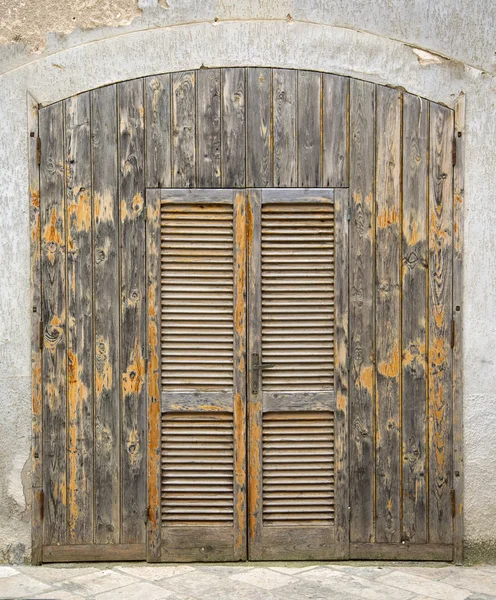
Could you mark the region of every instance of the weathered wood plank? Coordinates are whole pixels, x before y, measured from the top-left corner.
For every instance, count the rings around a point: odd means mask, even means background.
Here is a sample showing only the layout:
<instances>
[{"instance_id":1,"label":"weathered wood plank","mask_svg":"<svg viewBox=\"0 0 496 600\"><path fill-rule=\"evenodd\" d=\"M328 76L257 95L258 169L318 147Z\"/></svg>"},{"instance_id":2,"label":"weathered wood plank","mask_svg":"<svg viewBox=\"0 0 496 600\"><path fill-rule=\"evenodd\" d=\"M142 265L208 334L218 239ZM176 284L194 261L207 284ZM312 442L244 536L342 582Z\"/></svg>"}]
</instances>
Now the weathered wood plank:
<instances>
[{"instance_id":1,"label":"weathered wood plank","mask_svg":"<svg viewBox=\"0 0 496 600\"><path fill-rule=\"evenodd\" d=\"M322 185L326 187L348 187L349 176L348 178L349 167L348 163L349 147L349 78L328 74L323 74L322 125L323 147L323 170Z\"/></svg>"},{"instance_id":2,"label":"weathered wood plank","mask_svg":"<svg viewBox=\"0 0 496 600\"><path fill-rule=\"evenodd\" d=\"M146 187L171 187L171 91L170 74L151 76L145 79L145 123L146 145L146 156L145 175Z\"/></svg>"},{"instance_id":3,"label":"weathered wood plank","mask_svg":"<svg viewBox=\"0 0 496 600\"><path fill-rule=\"evenodd\" d=\"M283 406L285 411L335 411L335 396L334 391L326 392L313 391L290 392L273 392L263 391L263 412L270 412L280 410Z\"/></svg>"},{"instance_id":4,"label":"weathered wood plank","mask_svg":"<svg viewBox=\"0 0 496 600\"><path fill-rule=\"evenodd\" d=\"M248 248L248 306L250 306L250 320L248 324L248 379L247 384L249 392L248 413L249 430L248 435L249 444L248 449L248 535L251 560L259 560L263 559L262 536L262 395L260 391L255 395L251 392L253 385L252 379L254 375L260 377L260 372L252 369L253 353L261 354L261 202L261 191L252 190L249 194L248 211L248 230L247 234Z\"/></svg>"},{"instance_id":5,"label":"weathered wood plank","mask_svg":"<svg viewBox=\"0 0 496 600\"><path fill-rule=\"evenodd\" d=\"M68 364L67 381L68 427L67 450L68 454L67 475L67 504L68 544L93 543L93 431L94 409L93 380L93 295L92 222L93 218L90 131L90 93L86 92L65 100L65 139L67 226L67 295L68 303L67 350Z\"/></svg>"},{"instance_id":6,"label":"weathered wood plank","mask_svg":"<svg viewBox=\"0 0 496 600\"><path fill-rule=\"evenodd\" d=\"M160 374L161 370L160 333L160 222L160 190L148 190L146 195L147 215L146 233L147 287L146 291L147 301L147 337L148 371L147 375L148 417L148 519L147 560L152 563L160 560L161 547L160 526L160 484L161 418Z\"/></svg>"},{"instance_id":7,"label":"weathered wood plank","mask_svg":"<svg viewBox=\"0 0 496 600\"><path fill-rule=\"evenodd\" d=\"M247 151L246 164L246 187L270 187L272 183L271 151L272 147L271 120L271 69L265 68L248 68L247 73L247 92L246 125Z\"/></svg>"},{"instance_id":8,"label":"weathered wood plank","mask_svg":"<svg viewBox=\"0 0 496 600\"><path fill-rule=\"evenodd\" d=\"M400 387L401 383L400 352L400 280L401 146L401 126L402 94L396 90L382 86L377 86L376 130L376 291L375 333L376 339L376 490L375 494L376 502L376 542L401 542L400 515L401 511L400 490L401 486L400 465Z\"/></svg>"},{"instance_id":9,"label":"weathered wood plank","mask_svg":"<svg viewBox=\"0 0 496 600\"><path fill-rule=\"evenodd\" d=\"M375 108L375 85L352 79L350 83L350 184L351 202L350 263L353 267L350 272L350 342L351 362L350 387L350 503L352 510L350 529L350 541L355 542L374 542L374 487L375 483L374 452L375 378L374 374L375 336L374 326L375 254L375 233L374 224L375 206L374 189L375 169L374 150Z\"/></svg>"},{"instance_id":10,"label":"weathered wood plank","mask_svg":"<svg viewBox=\"0 0 496 600\"><path fill-rule=\"evenodd\" d=\"M464 194L465 148L465 96L463 93L456 101L454 118L455 122L456 160L454 168L453 244L453 317L455 325L453 355L453 470L454 474L453 485L455 492L455 511L453 536L454 550L454 560L456 564L463 564L463 500L464 484L463 451L463 314L462 306L463 296Z\"/></svg>"},{"instance_id":11,"label":"weathered wood plank","mask_svg":"<svg viewBox=\"0 0 496 600\"><path fill-rule=\"evenodd\" d=\"M452 322L452 264L453 169L452 162L453 114L451 110L430 102L430 158L429 181L429 485L429 543L451 543L453 538L451 497L452 481L452 351L451 344Z\"/></svg>"},{"instance_id":12,"label":"weathered wood plank","mask_svg":"<svg viewBox=\"0 0 496 600\"><path fill-rule=\"evenodd\" d=\"M119 120L120 180L120 229L121 263L121 351L120 357L122 396L121 402L122 416L121 449L122 520L121 543L140 543L145 541L146 535L145 523L147 500L146 477L146 438L147 414L145 388L145 270L144 172L143 80L135 80L119 84L118 91Z\"/></svg>"},{"instance_id":13,"label":"weathered wood plank","mask_svg":"<svg viewBox=\"0 0 496 600\"><path fill-rule=\"evenodd\" d=\"M335 412L335 504L336 508L335 527L335 544L337 551L336 558L344 559L348 556L349 548L349 455L348 424L349 402L348 341L349 333L348 329L349 323L349 227L348 222L349 190L334 190L335 227L335 246L336 254L335 263L340 267L336 269L335 282L335 342L334 354L335 358L334 377Z\"/></svg>"},{"instance_id":14,"label":"weathered wood plank","mask_svg":"<svg viewBox=\"0 0 496 600\"><path fill-rule=\"evenodd\" d=\"M40 136L42 145L40 170L41 266L43 285L42 303L43 341L42 367L43 379L43 478L44 500L44 544L65 544L67 537L67 517L66 472L67 468L66 443L67 410L66 399L67 366L66 349L66 237L64 169L64 103L60 102L40 110L39 117Z\"/></svg>"},{"instance_id":15,"label":"weathered wood plank","mask_svg":"<svg viewBox=\"0 0 496 600\"><path fill-rule=\"evenodd\" d=\"M295 187L297 180L296 112L297 106L297 71L286 69L273 69L273 154L273 181L275 187Z\"/></svg>"},{"instance_id":16,"label":"weathered wood plank","mask_svg":"<svg viewBox=\"0 0 496 600\"><path fill-rule=\"evenodd\" d=\"M285 527L266 527L263 532L263 560L326 560L337 559L338 555L333 552L338 549L334 546L334 533L333 528L313 527L300 527L292 529Z\"/></svg>"},{"instance_id":17,"label":"weathered wood plank","mask_svg":"<svg viewBox=\"0 0 496 600\"><path fill-rule=\"evenodd\" d=\"M427 218L428 104L426 100L405 93L403 97L403 205L402 238L402 436L403 540L418 544L427 543L427 508L426 487L427 469L426 426L427 390L426 353L427 295Z\"/></svg>"},{"instance_id":18,"label":"weathered wood plank","mask_svg":"<svg viewBox=\"0 0 496 600\"><path fill-rule=\"evenodd\" d=\"M234 531L232 527L200 527L194 527L194 536L191 527L167 527L162 529L162 546L161 561L166 562L215 562L232 561L234 537Z\"/></svg>"},{"instance_id":19,"label":"weathered wood plank","mask_svg":"<svg viewBox=\"0 0 496 600\"><path fill-rule=\"evenodd\" d=\"M239 192L234 195L233 218L234 244L233 266L234 278L234 291L233 295L234 313L233 385L234 466L234 525L233 556L235 560L245 560L247 556L246 507L246 384L246 326L247 244L246 225L247 217L246 192Z\"/></svg>"},{"instance_id":20,"label":"weathered wood plank","mask_svg":"<svg viewBox=\"0 0 496 600\"><path fill-rule=\"evenodd\" d=\"M172 77L172 115L171 119L172 135L172 185L179 188L196 186L196 73L195 71L174 73Z\"/></svg>"},{"instance_id":21,"label":"weathered wood plank","mask_svg":"<svg viewBox=\"0 0 496 600\"><path fill-rule=\"evenodd\" d=\"M451 545L445 544L417 544L401 543L397 544L377 543L356 543L350 545L350 559L361 560L380 560L431 561L443 561L448 562L452 560L453 554L453 549Z\"/></svg>"},{"instance_id":22,"label":"weathered wood plank","mask_svg":"<svg viewBox=\"0 0 496 600\"><path fill-rule=\"evenodd\" d=\"M41 242L40 219L40 172L38 160L39 140L39 125L38 102L28 93L27 103L28 125L29 138L28 144L29 210L30 232L30 285L31 321L31 381L32 403L32 432L31 455L32 473L31 560L32 564L40 564L42 560L43 528L40 503L41 491L43 479L42 420L43 416L42 399L42 356L40 340L41 306Z\"/></svg>"},{"instance_id":23,"label":"weathered wood plank","mask_svg":"<svg viewBox=\"0 0 496 600\"><path fill-rule=\"evenodd\" d=\"M134 544L104 545L89 544L87 545L65 545L45 546L43 550L43 563L49 563L54 562L58 563L79 562L85 562L90 561L94 562L123 561L142 561L146 559L146 553L144 544Z\"/></svg>"},{"instance_id":24,"label":"weathered wood plank","mask_svg":"<svg viewBox=\"0 0 496 600\"><path fill-rule=\"evenodd\" d=\"M93 239L94 251L94 341L95 363L94 379L95 399L95 436L94 477L95 495L94 544L118 544L120 539L120 414L119 355L119 321L120 317L119 260L118 143L117 116L117 95L116 86L107 86L91 92L92 113L91 118L92 140L94 223Z\"/></svg>"},{"instance_id":25,"label":"weathered wood plank","mask_svg":"<svg viewBox=\"0 0 496 600\"><path fill-rule=\"evenodd\" d=\"M222 186L234 188L245 186L245 176L246 168L245 164L246 144L245 115L245 68L227 68L222 70L221 79L222 128L221 143L221 150L222 162L221 166L222 176Z\"/></svg>"},{"instance_id":26,"label":"weathered wood plank","mask_svg":"<svg viewBox=\"0 0 496 600\"><path fill-rule=\"evenodd\" d=\"M197 159L198 171L198 187L203 188L221 187L221 69L202 69L197 72L197 101L196 114L197 122L196 126L198 155Z\"/></svg>"},{"instance_id":27,"label":"weathered wood plank","mask_svg":"<svg viewBox=\"0 0 496 600\"><path fill-rule=\"evenodd\" d=\"M322 75L316 72L306 71L298 71L298 183L300 187L317 187L321 185L321 139Z\"/></svg>"}]
</instances>

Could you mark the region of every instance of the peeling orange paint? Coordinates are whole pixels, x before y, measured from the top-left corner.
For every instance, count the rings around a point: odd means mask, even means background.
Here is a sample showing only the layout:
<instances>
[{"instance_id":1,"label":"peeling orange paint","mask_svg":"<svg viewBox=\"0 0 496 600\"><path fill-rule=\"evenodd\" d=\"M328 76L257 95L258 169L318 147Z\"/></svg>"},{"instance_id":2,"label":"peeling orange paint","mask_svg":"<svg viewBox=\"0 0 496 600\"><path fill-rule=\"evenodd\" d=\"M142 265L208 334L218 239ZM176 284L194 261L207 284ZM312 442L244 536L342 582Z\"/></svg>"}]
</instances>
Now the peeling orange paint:
<instances>
[{"instance_id":1,"label":"peeling orange paint","mask_svg":"<svg viewBox=\"0 0 496 600\"><path fill-rule=\"evenodd\" d=\"M95 193L94 198L94 207L95 221L97 224L102 223L107 223L112 224L114 221L114 217L113 213L114 207L114 199L112 195L108 190L102 194L100 193Z\"/></svg>"},{"instance_id":2,"label":"peeling orange paint","mask_svg":"<svg viewBox=\"0 0 496 600\"><path fill-rule=\"evenodd\" d=\"M44 229L42 237L47 244L46 251L47 257L52 264L54 264L57 252L64 247L63 237L57 227L57 215L56 208L53 207L50 214L50 219Z\"/></svg>"},{"instance_id":3,"label":"peeling orange paint","mask_svg":"<svg viewBox=\"0 0 496 600\"><path fill-rule=\"evenodd\" d=\"M143 358L137 340L131 357L131 362L122 377L122 387L123 395L134 394L140 394L145 378L145 363Z\"/></svg>"},{"instance_id":4,"label":"peeling orange paint","mask_svg":"<svg viewBox=\"0 0 496 600\"><path fill-rule=\"evenodd\" d=\"M56 350L58 344L62 338L64 331L64 317L60 318L58 316L54 315L45 331L44 336L44 348L49 351L53 354Z\"/></svg>"},{"instance_id":5,"label":"peeling orange paint","mask_svg":"<svg viewBox=\"0 0 496 600\"><path fill-rule=\"evenodd\" d=\"M360 385L368 391L371 396L373 392L373 377L374 371L373 366L369 366L362 369L360 373L359 380Z\"/></svg>"},{"instance_id":6,"label":"peeling orange paint","mask_svg":"<svg viewBox=\"0 0 496 600\"><path fill-rule=\"evenodd\" d=\"M121 201L121 220L123 221L127 219L134 220L142 213L144 204L143 197L140 192L134 195L130 210L128 210L128 203L125 199Z\"/></svg>"},{"instance_id":7,"label":"peeling orange paint","mask_svg":"<svg viewBox=\"0 0 496 600\"><path fill-rule=\"evenodd\" d=\"M399 222L399 214L395 207L390 208L386 206L377 216L377 224L379 228L385 228L390 225L395 224Z\"/></svg>"},{"instance_id":8,"label":"peeling orange paint","mask_svg":"<svg viewBox=\"0 0 496 600\"><path fill-rule=\"evenodd\" d=\"M75 202L68 203L68 217L71 230L74 226L78 232L85 231L89 231L91 227L91 199L88 191L85 189L78 191L75 190L74 194Z\"/></svg>"},{"instance_id":9,"label":"peeling orange paint","mask_svg":"<svg viewBox=\"0 0 496 600\"><path fill-rule=\"evenodd\" d=\"M436 326L440 329L442 328L444 320L445 320L445 310L444 306L438 306L433 310L433 314L436 324Z\"/></svg>"},{"instance_id":10,"label":"peeling orange paint","mask_svg":"<svg viewBox=\"0 0 496 600\"><path fill-rule=\"evenodd\" d=\"M399 377L400 367L399 347L397 342L396 342L392 353L390 357L388 362L382 362L378 365L378 369L379 373L385 377L397 379Z\"/></svg>"}]
</instances>

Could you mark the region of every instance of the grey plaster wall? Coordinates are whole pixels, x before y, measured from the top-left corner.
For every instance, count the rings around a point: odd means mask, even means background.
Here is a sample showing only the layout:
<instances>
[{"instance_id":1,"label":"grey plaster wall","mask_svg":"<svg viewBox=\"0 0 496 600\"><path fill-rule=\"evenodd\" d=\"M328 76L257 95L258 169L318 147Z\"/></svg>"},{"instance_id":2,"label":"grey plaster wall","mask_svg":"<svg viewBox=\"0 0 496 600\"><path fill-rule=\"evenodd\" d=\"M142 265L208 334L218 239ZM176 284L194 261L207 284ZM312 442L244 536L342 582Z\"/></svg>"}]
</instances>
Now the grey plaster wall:
<instances>
[{"instance_id":1,"label":"grey plaster wall","mask_svg":"<svg viewBox=\"0 0 496 600\"><path fill-rule=\"evenodd\" d=\"M54 0L37 0L47 10L36 32L20 18L9 18L18 2L7 0L0 6L0 24L9 24L0 42L0 237L0 561L18 561L29 557L30 535L29 511L30 381L29 233L28 228L26 92L46 104L104 84L155 73L208 66L253 65L315 69L343 74L395 86L451 106L462 91L467 95L467 129L464 323L465 529L468 558L496 559L496 363L493 350L496 345L496 181L496 93L494 32L496 24L496 5L492 0L452 1L355 0L205 0L163 1L151 0L105 2L106 11L93 15L87 2L70 3L76 29L72 31L66 15ZM128 11L121 22L111 8Z\"/></svg>"}]
</instances>

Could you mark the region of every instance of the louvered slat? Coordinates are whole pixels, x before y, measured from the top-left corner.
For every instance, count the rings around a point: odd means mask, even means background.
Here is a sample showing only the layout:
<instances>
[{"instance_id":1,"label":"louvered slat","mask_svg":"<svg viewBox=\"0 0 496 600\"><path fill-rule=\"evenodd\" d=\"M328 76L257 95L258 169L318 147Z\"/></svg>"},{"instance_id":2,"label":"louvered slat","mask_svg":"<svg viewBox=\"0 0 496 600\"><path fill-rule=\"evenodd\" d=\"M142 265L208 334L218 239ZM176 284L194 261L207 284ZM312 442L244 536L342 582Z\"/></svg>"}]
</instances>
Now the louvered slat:
<instances>
[{"instance_id":1,"label":"louvered slat","mask_svg":"<svg viewBox=\"0 0 496 600\"><path fill-rule=\"evenodd\" d=\"M334 414L330 412L271 412L263 414L263 440L262 444L263 468L263 525L284 527L291 526L322 526L333 524L334 517Z\"/></svg>"},{"instance_id":2,"label":"louvered slat","mask_svg":"<svg viewBox=\"0 0 496 600\"><path fill-rule=\"evenodd\" d=\"M233 422L231 413L164 413L162 417L162 443L161 454L162 472L161 505L163 526L233 526Z\"/></svg>"},{"instance_id":3,"label":"louvered slat","mask_svg":"<svg viewBox=\"0 0 496 600\"><path fill-rule=\"evenodd\" d=\"M163 202L161 208L161 299L162 303L161 326L162 386L164 390L228 390L233 388L233 210L231 204L174 204Z\"/></svg>"},{"instance_id":4,"label":"louvered slat","mask_svg":"<svg viewBox=\"0 0 496 600\"><path fill-rule=\"evenodd\" d=\"M265 361L274 364L274 368L262 371L263 390L332 390L334 381L333 371L334 359L334 208L332 204L312 203L298 204L292 203L262 204L262 229L261 233L262 249L262 354Z\"/></svg>"}]
</instances>

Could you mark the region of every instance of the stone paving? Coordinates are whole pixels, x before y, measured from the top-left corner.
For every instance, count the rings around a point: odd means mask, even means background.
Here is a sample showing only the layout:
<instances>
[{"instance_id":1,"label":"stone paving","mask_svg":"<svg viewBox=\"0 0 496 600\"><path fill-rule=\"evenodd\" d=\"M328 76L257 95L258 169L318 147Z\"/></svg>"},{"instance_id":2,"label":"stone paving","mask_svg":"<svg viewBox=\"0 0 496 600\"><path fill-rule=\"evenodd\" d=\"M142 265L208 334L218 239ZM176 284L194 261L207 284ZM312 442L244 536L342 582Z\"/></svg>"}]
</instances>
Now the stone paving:
<instances>
[{"instance_id":1,"label":"stone paving","mask_svg":"<svg viewBox=\"0 0 496 600\"><path fill-rule=\"evenodd\" d=\"M0 566L0 598L79 600L83 598L98 600L250 600L357 600L429 600L483 600L496 597L496 566L457 567L445 564L407 563L260 563L196 565L152 565L141 563L123 563L119 564L89 564L30 566Z\"/></svg>"}]
</instances>

